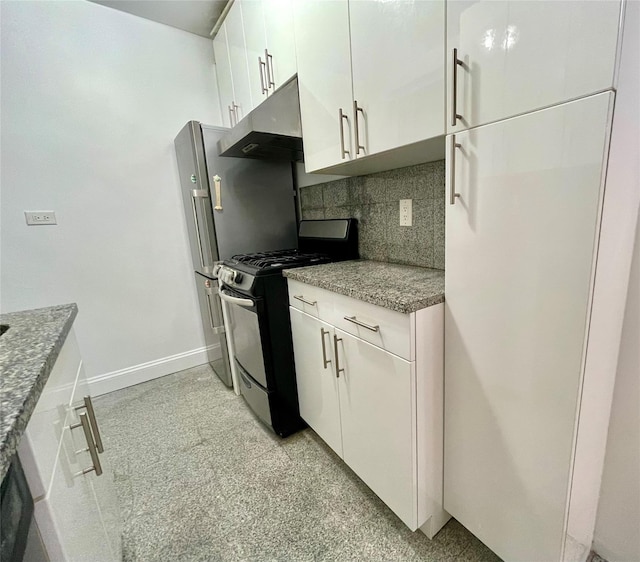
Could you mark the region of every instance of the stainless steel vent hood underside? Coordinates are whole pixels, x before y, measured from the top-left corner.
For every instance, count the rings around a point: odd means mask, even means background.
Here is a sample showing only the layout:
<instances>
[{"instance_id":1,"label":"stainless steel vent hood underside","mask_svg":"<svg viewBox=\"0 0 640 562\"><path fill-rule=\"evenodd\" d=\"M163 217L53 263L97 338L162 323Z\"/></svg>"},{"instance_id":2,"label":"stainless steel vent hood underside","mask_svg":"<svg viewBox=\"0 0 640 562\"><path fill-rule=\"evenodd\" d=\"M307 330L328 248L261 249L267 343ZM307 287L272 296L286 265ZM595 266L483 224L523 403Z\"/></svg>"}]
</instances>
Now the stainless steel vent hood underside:
<instances>
[{"instance_id":1,"label":"stainless steel vent hood underside","mask_svg":"<svg viewBox=\"0 0 640 562\"><path fill-rule=\"evenodd\" d=\"M236 125L218 141L218 151L221 156L230 157L303 161L302 140L302 134L297 75L284 84Z\"/></svg>"}]
</instances>

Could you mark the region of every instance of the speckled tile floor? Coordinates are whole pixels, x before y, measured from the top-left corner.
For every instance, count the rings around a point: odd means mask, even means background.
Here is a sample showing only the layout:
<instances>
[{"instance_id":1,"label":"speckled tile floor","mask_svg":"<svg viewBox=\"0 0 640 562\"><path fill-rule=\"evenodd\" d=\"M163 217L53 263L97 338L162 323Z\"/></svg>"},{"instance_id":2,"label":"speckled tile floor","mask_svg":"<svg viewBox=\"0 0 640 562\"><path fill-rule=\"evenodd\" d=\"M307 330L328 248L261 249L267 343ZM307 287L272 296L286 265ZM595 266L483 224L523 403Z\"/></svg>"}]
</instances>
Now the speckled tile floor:
<instances>
[{"instance_id":1,"label":"speckled tile floor","mask_svg":"<svg viewBox=\"0 0 640 562\"><path fill-rule=\"evenodd\" d=\"M432 542L420 532L412 533L310 429L283 440L270 433L252 415L241 398L225 387L207 365L187 370L97 398L95 404L105 443L105 456L112 466L123 515L123 557L125 561L348 561L500 561L497 557L457 522L452 519Z\"/></svg>"}]
</instances>

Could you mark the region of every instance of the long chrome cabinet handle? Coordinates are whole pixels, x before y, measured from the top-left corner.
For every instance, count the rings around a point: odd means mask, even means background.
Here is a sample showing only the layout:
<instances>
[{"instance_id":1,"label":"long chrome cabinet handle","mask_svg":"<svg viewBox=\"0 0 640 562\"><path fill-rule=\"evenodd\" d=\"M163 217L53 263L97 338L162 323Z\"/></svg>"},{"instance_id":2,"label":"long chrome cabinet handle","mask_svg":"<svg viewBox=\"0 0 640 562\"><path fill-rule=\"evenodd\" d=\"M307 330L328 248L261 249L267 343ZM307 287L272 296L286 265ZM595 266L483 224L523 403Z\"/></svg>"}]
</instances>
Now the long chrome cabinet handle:
<instances>
[{"instance_id":1,"label":"long chrome cabinet handle","mask_svg":"<svg viewBox=\"0 0 640 562\"><path fill-rule=\"evenodd\" d=\"M272 87L275 89L274 75L273 68L273 55L269 54L267 49L265 49L266 70L267 76L267 88Z\"/></svg>"},{"instance_id":2,"label":"long chrome cabinet handle","mask_svg":"<svg viewBox=\"0 0 640 562\"><path fill-rule=\"evenodd\" d=\"M452 61L453 65L453 76L452 99L452 114L451 125L455 127L457 123L457 119L462 119L461 115L457 113L457 69L458 65L463 66L463 60L458 59L457 52L457 48L454 48L453 51Z\"/></svg>"},{"instance_id":3,"label":"long chrome cabinet handle","mask_svg":"<svg viewBox=\"0 0 640 562\"><path fill-rule=\"evenodd\" d=\"M330 332L321 327L322 354L323 356L323 366L325 370L327 367L327 365L331 363L331 359L327 359L326 356L326 350L325 335L329 335L331 333Z\"/></svg>"},{"instance_id":4,"label":"long chrome cabinet handle","mask_svg":"<svg viewBox=\"0 0 640 562\"><path fill-rule=\"evenodd\" d=\"M88 449L92 462L92 466L84 469L77 473L76 476L86 474L94 470L97 476L102 475L102 469L95 443L94 443L89 421L87 414L83 413L79 415L80 420L80 424L83 430L88 447Z\"/></svg>"},{"instance_id":5,"label":"long chrome cabinet handle","mask_svg":"<svg viewBox=\"0 0 640 562\"><path fill-rule=\"evenodd\" d=\"M90 425L94 438L96 448L99 453L104 453L104 448L95 414L95 411L92 402L91 397L88 395L83 397L83 403L80 405L75 407L75 410L86 409L88 416Z\"/></svg>"},{"instance_id":6,"label":"long chrome cabinet handle","mask_svg":"<svg viewBox=\"0 0 640 562\"><path fill-rule=\"evenodd\" d=\"M233 109L231 105L228 107L230 122L230 126L233 127L234 125Z\"/></svg>"},{"instance_id":7,"label":"long chrome cabinet handle","mask_svg":"<svg viewBox=\"0 0 640 562\"><path fill-rule=\"evenodd\" d=\"M349 317L345 316L344 319L357 325L365 328L374 332L378 332L379 330L379 325L371 325L358 320L357 320L356 316Z\"/></svg>"},{"instance_id":8,"label":"long chrome cabinet handle","mask_svg":"<svg viewBox=\"0 0 640 562\"><path fill-rule=\"evenodd\" d=\"M450 160L450 205L454 205L456 198L460 198L460 194L455 191L455 172L456 168L455 161L456 149L462 148L460 143L456 143L455 135L452 135L451 145Z\"/></svg>"},{"instance_id":9,"label":"long chrome cabinet handle","mask_svg":"<svg viewBox=\"0 0 640 562\"><path fill-rule=\"evenodd\" d=\"M315 306L317 303L317 301L309 301L305 299L302 295L294 295L294 298L310 306Z\"/></svg>"},{"instance_id":10,"label":"long chrome cabinet handle","mask_svg":"<svg viewBox=\"0 0 640 562\"><path fill-rule=\"evenodd\" d=\"M345 149L345 142L344 135L343 120L347 120L348 123L348 118L346 114L344 114L342 108L339 108L339 119L340 135L341 155L341 159L345 159L345 155L349 155L350 151Z\"/></svg>"},{"instance_id":11,"label":"long chrome cabinet handle","mask_svg":"<svg viewBox=\"0 0 640 562\"><path fill-rule=\"evenodd\" d=\"M340 368L339 360L338 343L342 341L342 338L338 338L334 333L333 340L334 338L334 349L336 372L336 378L339 378L340 372L344 372L345 370L344 368Z\"/></svg>"},{"instance_id":12,"label":"long chrome cabinet handle","mask_svg":"<svg viewBox=\"0 0 640 562\"><path fill-rule=\"evenodd\" d=\"M261 86L261 93L264 94L268 94L268 87L265 86L266 81L265 76L266 67L266 63L262 61L261 57L259 56L258 58L260 74Z\"/></svg>"},{"instance_id":13,"label":"long chrome cabinet handle","mask_svg":"<svg viewBox=\"0 0 640 562\"><path fill-rule=\"evenodd\" d=\"M364 151L365 147L360 144L359 128L358 123L358 112L362 113L364 119L364 112L363 108L359 107L357 102L358 101L354 100L353 108L354 114L354 123L355 139L356 155L360 155L360 150Z\"/></svg>"}]
</instances>

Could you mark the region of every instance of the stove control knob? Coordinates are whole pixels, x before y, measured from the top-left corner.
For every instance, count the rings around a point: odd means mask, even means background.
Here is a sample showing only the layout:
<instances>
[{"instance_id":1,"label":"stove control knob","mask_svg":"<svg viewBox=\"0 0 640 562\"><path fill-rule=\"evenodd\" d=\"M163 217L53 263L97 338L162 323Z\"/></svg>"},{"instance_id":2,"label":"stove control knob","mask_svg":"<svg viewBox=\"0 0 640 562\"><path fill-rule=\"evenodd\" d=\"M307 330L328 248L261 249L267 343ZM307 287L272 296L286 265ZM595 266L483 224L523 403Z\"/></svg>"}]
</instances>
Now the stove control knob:
<instances>
[{"instance_id":1,"label":"stove control knob","mask_svg":"<svg viewBox=\"0 0 640 562\"><path fill-rule=\"evenodd\" d=\"M241 282L243 278L243 274L239 272L236 272L234 277L234 281L236 284Z\"/></svg>"}]
</instances>

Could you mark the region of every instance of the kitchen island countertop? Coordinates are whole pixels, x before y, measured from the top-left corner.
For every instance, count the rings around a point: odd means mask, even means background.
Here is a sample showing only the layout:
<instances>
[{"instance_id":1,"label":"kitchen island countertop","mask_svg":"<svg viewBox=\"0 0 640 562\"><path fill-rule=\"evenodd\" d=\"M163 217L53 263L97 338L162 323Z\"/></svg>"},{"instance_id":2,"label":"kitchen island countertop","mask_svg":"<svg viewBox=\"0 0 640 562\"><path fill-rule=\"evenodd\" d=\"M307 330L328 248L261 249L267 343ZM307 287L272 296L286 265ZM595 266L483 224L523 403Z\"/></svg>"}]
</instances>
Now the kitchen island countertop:
<instances>
[{"instance_id":1,"label":"kitchen island countertop","mask_svg":"<svg viewBox=\"0 0 640 562\"><path fill-rule=\"evenodd\" d=\"M444 302L445 272L441 270L366 260L353 260L285 270L284 275L288 278L406 314L437 304Z\"/></svg>"},{"instance_id":2,"label":"kitchen island countertop","mask_svg":"<svg viewBox=\"0 0 640 562\"><path fill-rule=\"evenodd\" d=\"M9 329L0 336L0 384L1 402L0 455L0 481L4 477L22 436L73 323L78 311L76 303L10 313L0 315L0 324L8 325Z\"/></svg>"}]
</instances>

